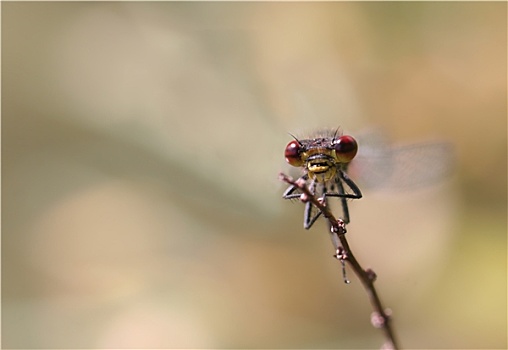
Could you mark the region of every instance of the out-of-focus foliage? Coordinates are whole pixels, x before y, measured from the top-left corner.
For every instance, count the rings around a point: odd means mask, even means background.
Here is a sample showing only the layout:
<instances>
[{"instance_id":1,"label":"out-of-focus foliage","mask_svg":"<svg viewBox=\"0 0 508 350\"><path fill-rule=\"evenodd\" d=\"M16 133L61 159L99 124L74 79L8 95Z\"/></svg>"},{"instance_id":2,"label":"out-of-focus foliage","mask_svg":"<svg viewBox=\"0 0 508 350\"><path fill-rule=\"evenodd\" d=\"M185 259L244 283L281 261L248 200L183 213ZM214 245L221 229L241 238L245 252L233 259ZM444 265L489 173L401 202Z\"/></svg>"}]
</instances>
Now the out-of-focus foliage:
<instances>
[{"instance_id":1,"label":"out-of-focus foliage","mask_svg":"<svg viewBox=\"0 0 508 350\"><path fill-rule=\"evenodd\" d=\"M377 286L385 304L393 310L396 330L404 348L506 348L506 41L506 3L451 2L223 3L181 2L154 3L38 2L2 2L2 346L8 348L278 348L378 348L382 342L381 333L369 325L371 308L359 282L350 273L351 285L344 285L323 222L304 233L302 226L303 205L281 200L283 185L277 182L277 172L288 169L281 154L292 133L323 127L340 127L350 135L373 124L383 129L397 142L412 142L434 137L451 141L456 151L456 175L431 188L396 194L365 191L363 199L352 203L348 237L360 261L378 272Z\"/></svg>"}]
</instances>

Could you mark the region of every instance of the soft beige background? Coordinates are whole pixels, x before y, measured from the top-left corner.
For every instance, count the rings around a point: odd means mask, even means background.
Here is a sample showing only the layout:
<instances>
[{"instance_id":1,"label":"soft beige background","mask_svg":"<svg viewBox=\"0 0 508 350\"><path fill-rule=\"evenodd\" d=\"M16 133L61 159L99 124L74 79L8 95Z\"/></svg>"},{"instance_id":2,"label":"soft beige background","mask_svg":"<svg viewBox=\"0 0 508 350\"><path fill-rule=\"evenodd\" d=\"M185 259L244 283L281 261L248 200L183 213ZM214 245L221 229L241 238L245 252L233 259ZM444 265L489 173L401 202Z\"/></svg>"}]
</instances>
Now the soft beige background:
<instances>
[{"instance_id":1,"label":"soft beige background","mask_svg":"<svg viewBox=\"0 0 508 350\"><path fill-rule=\"evenodd\" d=\"M456 146L456 174L431 188L394 194L365 190L364 198L352 204L348 236L360 262L378 272L377 286L385 304L393 310L396 331L404 348L507 348L506 340L506 3L122 3L3 3L2 8L2 344L4 348L379 348L382 334L369 325L371 308L359 281L349 272L352 285L344 285L323 222L306 232L302 229L303 205L281 200L284 186L277 181L277 172L288 169L281 154L292 132L339 125L349 134L373 125L387 131L395 142L412 142L434 138L447 139Z\"/></svg>"}]
</instances>

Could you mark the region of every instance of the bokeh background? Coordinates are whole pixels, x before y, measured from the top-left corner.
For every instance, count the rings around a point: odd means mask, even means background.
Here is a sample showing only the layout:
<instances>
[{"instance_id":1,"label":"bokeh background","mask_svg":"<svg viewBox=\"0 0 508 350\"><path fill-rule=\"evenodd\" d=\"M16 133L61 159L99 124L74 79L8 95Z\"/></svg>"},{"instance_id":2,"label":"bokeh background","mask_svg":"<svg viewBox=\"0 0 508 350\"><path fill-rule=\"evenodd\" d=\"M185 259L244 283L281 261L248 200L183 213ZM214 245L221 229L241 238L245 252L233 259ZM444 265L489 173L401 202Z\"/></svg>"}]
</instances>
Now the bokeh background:
<instances>
[{"instance_id":1,"label":"bokeh background","mask_svg":"<svg viewBox=\"0 0 508 350\"><path fill-rule=\"evenodd\" d=\"M433 186L406 192L364 190L364 198L351 204L350 242L360 262L378 273L376 284L385 305L393 310L396 331L403 348L507 348L507 310L506 231L507 3L499 2L186 3L2 2L2 346L6 348L377 348L383 343L381 332L370 325L371 308L359 280L348 270L352 285L345 285L323 222L319 222L309 231L302 230L303 205L280 199L285 186L277 181L278 171L289 171L281 154L292 133L322 127L340 127L350 134L375 126L396 144L444 138L455 146L454 174Z\"/></svg>"}]
</instances>

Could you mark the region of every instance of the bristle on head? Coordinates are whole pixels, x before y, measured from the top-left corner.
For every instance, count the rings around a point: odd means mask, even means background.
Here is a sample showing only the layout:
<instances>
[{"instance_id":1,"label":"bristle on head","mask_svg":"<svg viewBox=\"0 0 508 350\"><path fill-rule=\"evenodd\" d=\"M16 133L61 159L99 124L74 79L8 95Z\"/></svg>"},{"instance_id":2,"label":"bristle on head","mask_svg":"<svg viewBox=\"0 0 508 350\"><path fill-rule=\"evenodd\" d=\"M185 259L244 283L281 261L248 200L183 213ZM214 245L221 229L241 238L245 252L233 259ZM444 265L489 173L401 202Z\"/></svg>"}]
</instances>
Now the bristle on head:
<instances>
[{"instance_id":1,"label":"bristle on head","mask_svg":"<svg viewBox=\"0 0 508 350\"><path fill-rule=\"evenodd\" d=\"M295 134L298 135L298 140L314 139L325 138L329 138L336 139L343 135L342 129L339 127L337 128L322 128L311 130L303 133L299 133Z\"/></svg>"}]
</instances>

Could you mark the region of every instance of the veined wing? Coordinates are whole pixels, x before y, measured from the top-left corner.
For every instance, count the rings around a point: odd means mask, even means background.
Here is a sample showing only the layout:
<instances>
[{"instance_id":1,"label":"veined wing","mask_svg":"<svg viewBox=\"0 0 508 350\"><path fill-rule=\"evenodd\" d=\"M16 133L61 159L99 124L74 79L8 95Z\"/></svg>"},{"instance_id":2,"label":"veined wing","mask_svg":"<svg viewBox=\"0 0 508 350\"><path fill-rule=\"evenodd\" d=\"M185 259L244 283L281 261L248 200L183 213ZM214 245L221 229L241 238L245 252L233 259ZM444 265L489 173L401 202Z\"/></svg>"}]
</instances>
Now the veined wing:
<instances>
[{"instance_id":1,"label":"veined wing","mask_svg":"<svg viewBox=\"0 0 508 350\"><path fill-rule=\"evenodd\" d=\"M359 139L359 150L356 157L349 166L348 172L361 188L397 190L401 191L415 189L438 183L451 174L454 164L452 144L444 142L437 142L421 143L392 147L386 141L379 132L370 132Z\"/></svg>"}]
</instances>

